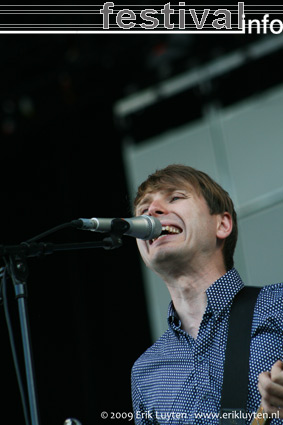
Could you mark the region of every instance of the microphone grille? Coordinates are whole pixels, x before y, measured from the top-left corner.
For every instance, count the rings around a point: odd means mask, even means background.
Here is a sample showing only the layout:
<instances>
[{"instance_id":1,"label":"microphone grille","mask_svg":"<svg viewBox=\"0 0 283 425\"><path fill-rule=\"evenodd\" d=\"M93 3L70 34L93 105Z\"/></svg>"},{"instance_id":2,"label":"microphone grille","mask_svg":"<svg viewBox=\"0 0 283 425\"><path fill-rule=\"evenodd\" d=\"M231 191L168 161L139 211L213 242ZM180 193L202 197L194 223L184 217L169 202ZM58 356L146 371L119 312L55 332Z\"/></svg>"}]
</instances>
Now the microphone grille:
<instances>
[{"instance_id":1,"label":"microphone grille","mask_svg":"<svg viewBox=\"0 0 283 425\"><path fill-rule=\"evenodd\" d=\"M157 237L161 234L162 230L162 226L160 221L156 218L152 216L142 215L147 219L149 230L149 232L146 238L148 240L153 239Z\"/></svg>"}]
</instances>

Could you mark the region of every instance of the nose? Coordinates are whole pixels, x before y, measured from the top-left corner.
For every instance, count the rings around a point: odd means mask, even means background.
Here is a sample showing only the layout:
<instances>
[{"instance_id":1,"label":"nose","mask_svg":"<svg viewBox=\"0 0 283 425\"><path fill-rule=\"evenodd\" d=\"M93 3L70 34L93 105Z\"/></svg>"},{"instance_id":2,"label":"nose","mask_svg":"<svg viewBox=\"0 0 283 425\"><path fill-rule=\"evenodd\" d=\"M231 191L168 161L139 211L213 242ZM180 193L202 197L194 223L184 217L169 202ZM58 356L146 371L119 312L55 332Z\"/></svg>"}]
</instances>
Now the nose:
<instances>
[{"instance_id":1,"label":"nose","mask_svg":"<svg viewBox=\"0 0 283 425\"><path fill-rule=\"evenodd\" d=\"M156 200L152 201L148 208L148 215L153 216L157 216L168 213L165 205L164 202L163 202L159 200Z\"/></svg>"}]
</instances>

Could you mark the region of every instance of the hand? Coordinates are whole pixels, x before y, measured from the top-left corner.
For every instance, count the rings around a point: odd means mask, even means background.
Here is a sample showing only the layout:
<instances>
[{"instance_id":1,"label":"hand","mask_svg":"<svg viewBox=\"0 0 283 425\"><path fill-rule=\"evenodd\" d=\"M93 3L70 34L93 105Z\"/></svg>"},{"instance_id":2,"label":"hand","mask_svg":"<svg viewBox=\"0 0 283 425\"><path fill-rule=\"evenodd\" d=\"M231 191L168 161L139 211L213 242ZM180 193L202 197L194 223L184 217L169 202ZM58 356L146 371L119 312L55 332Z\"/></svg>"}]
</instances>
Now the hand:
<instances>
[{"instance_id":1,"label":"hand","mask_svg":"<svg viewBox=\"0 0 283 425\"><path fill-rule=\"evenodd\" d=\"M279 417L283 419L283 362L279 360L272 367L271 372L264 372L259 375L258 386L259 391L262 397L261 404L265 412L270 414L279 412Z\"/></svg>"}]
</instances>

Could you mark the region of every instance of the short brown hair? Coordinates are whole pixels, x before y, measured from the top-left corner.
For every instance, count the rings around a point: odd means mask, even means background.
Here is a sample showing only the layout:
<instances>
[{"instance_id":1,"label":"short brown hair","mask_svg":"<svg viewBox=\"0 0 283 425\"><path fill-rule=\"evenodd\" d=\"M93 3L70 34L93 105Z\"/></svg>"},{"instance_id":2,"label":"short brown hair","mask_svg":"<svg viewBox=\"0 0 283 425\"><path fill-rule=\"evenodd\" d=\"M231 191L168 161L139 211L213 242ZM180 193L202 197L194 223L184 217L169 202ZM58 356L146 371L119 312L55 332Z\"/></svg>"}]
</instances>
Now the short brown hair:
<instances>
[{"instance_id":1,"label":"short brown hair","mask_svg":"<svg viewBox=\"0 0 283 425\"><path fill-rule=\"evenodd\" d=\"M152 174L139 186L134 202L134 207L136 208L140 201L148 192L161 190L168 187L173 189L178 184L188 184L193 187L198 194L203 196L207 203L211 215L227 212L232 216L233 226L232 231L225 241L223 251L224 262L227 270L231 269L234 265L233 257L238 235L237 222L237 215L234 208L233 202L228 193L223 188L204 172L195 169L191 167L179 164L172 164L163 169L158 170Z\"/></svg>"}]
</instances>

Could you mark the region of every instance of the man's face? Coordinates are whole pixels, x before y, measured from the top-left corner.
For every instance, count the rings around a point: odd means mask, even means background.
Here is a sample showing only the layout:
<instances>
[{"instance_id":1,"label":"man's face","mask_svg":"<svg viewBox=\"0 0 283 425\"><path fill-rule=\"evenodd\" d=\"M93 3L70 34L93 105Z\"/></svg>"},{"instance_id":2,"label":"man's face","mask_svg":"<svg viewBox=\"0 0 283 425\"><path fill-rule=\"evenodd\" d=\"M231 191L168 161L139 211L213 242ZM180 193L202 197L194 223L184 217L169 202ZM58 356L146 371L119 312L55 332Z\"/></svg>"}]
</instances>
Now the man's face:
<instances>
[{"instance_id":1,"label":"man's face","mask_svg":"<svg viewBox=\"0 0 283 425\"><path fill-rule=\"evenodd\" d=\"M173 270L178 273L178 267L180 272L190 265L197 267L201 267L213 260L215 255L220 255L218 235L221 221L221 215L211 215L205 199L197 194L194 189L190 187L171 190L162 190L145 194L137 206L136 211L136 215L146 214L156 217L160 220L165 231L161 236L152 241L137 240L138 247L142 257L146 265L157 272L162 272L162 270Z\"/></svg>"}]
</instances>

